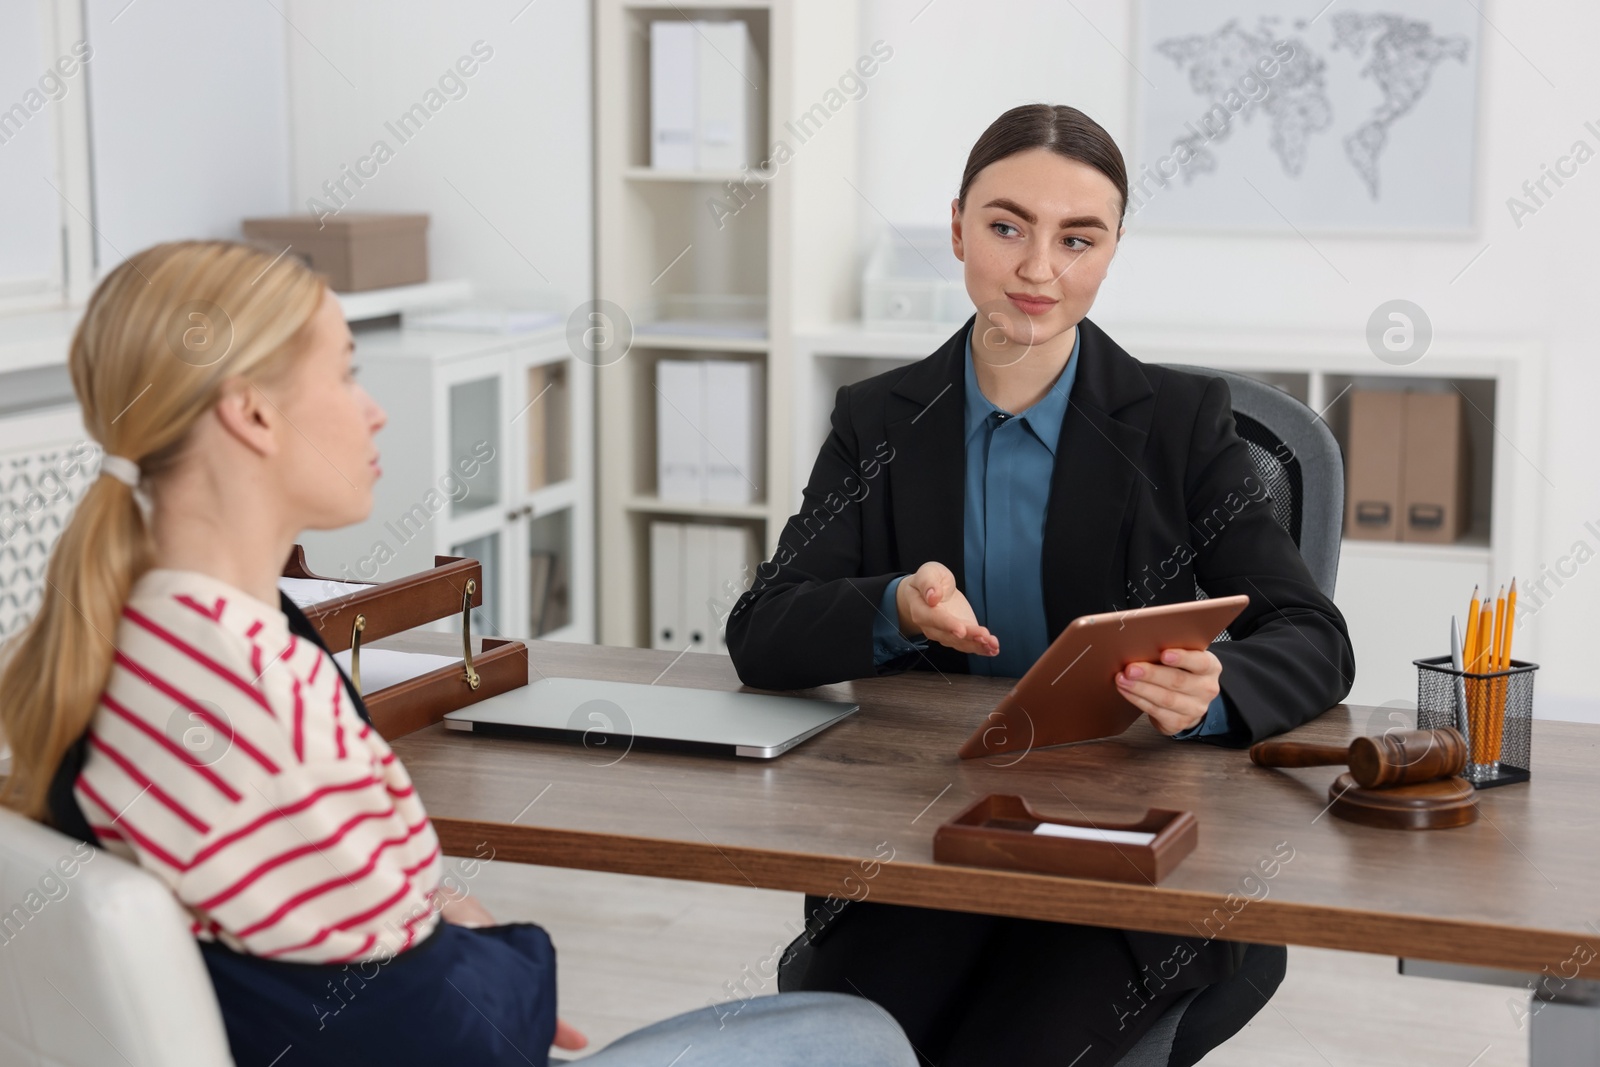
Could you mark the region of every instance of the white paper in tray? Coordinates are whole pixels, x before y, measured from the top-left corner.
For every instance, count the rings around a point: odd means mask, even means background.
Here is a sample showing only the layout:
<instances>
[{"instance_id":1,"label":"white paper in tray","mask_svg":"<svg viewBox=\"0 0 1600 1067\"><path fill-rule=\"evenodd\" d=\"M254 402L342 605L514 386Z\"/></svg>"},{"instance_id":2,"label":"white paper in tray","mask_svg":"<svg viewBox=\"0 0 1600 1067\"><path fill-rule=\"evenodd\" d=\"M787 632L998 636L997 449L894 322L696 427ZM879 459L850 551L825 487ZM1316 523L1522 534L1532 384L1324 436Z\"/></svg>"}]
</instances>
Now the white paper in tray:
<instances>
[{"instance_id":1,"label":"white paper in tray","mask_svg":"<svg viewBox=\"0 0 1600 1067\"><path fill-rule=\"evenodd\" d=\"M1048 823L1040 823L1033 832L1040 835L1075 838L1087 840L1103 841L1115 844L1140 845L1149 845L1157 835L1151 832L1144 832L1113 830Z\"/></svg>"},{"instance_id":2,"label":"white paper in tray","mask_svg":"<svg viewBox=\"0 0 1600 1067\"><path fill-rule=\"evenodd\" d=\"M369 584L342 582L319 578L302 578L280 577L277 586L294 603L303 610L311 605L373 588Z\"/></svg>"},{"instance_id":3,"label":"white paper in tray","mask_svg":"<svg viewBox=\"0 0 1600 1067\"><path fill-rule=\"evenodd\" d=\"M460 658L443 655L410 652L364 647L361 651L361 692L367 694L450 665L460 666L463 662ZM349 674L352 653L347 649L334 654L337 662Z\"/></svg>"}]
</instances>

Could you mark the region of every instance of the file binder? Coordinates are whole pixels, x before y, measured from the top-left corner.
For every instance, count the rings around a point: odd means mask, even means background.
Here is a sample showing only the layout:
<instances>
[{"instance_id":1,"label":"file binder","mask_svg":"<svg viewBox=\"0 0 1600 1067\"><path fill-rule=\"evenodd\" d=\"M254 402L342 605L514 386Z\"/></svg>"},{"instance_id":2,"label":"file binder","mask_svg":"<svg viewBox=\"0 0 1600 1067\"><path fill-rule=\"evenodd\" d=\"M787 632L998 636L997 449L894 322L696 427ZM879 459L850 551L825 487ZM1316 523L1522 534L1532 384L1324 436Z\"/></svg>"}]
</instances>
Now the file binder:
<instances>
[{"instance_id":1,"label":"file binder","mask_svg":"<svg viewBox=\"0 0 1600 1067\"><path fill-rule=\"evenodd\" d=\"M651 167L659 169L696 170L696 114L698 94L696 71L698 46L694 26L688 22L661 19L652 22L650 28L651 68Z\"/></svg>"},{"instance_id":2,"label":"file binder","mask_svg":"<svg viewBox=\"0 0 1600 1067\"><path fill-rule=\"evenodd\" d=\"M704 366L702 362L663 359L656 366L657 409L657 495L663 500L700 502L705 499L706 469L706 447L702 429L708 422L708 413L704 408Z\"/></svg>"}]
</instances>

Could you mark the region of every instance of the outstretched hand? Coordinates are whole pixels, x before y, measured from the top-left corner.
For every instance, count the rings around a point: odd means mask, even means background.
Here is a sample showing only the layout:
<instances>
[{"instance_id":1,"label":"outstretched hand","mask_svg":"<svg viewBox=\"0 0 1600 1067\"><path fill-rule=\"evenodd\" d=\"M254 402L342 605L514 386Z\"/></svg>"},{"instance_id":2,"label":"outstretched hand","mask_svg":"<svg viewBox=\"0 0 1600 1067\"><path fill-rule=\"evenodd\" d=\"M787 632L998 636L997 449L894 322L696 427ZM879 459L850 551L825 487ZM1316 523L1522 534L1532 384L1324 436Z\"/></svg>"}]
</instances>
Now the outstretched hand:
<instances>
[{"instance_id":1,"label":"outstretched hand","mask_svg":"<svg viewBox=\"0 0 1600 1067\"><path fill-rule=\"evenodd\" d=\"M924 564L914 573L901 580L896 592L897 621L901 633L909 638L921 636L959 651L988 656L998 655L999 639L977 622L973 609L957 586L952 572L943 564L931 561Z\"/></svg>"}]
</instances>

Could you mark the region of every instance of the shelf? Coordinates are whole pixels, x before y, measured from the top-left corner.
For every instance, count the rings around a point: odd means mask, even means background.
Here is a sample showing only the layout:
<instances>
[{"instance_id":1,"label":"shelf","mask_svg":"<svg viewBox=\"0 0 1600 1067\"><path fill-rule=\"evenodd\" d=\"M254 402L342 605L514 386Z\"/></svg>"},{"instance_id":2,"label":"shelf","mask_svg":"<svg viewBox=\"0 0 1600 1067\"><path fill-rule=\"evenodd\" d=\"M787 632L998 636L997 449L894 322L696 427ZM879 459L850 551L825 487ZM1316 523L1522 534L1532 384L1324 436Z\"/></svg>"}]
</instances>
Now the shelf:
<instances>
[{"instance_id":1,"label":"shelf","mask_svg":"<svg viewBox=\"0 0 1600 1067\"><path fill-rule=\"evenodd\" d=\"M496 352L503 353L549 345L548 359L525 355L536 362L555 362L571 356L564 343L564 330L559 328L541 332L511 334L450 330L428 330L402 327L363 331L356 335L357 359L370 355L393 359L439 360L468 359Z\"/></svg>"},{"instance_id":2,"label":"shelf","mask_svg":"<svg viewBox=\"0 0 1600 1067\"><path fill-rule=\"evenodd\" d=\"M1536 349L1524 340L1498 338L1436 338L1423 360L1408 366L1392 366L1376 361L1359 338L1327 331L1240 331L1208 326L1181 329L1128 324L1095 317L1095 321L1127 352L1148 363L1185 362L1226 370L1395 378L1494 379L1536 358ZM811 357L921 358L941 347L964 323L941 324L941 330L871 328L859 320L840 320L806 332L796 338Z\"/></svg>"},{"instance_id":3,"label":"shelf","mask_svg":"<svg viewBox=\"0 0 1600 1067\"><path fill-rule=\"evenodd\" d=\"M944 345L962 324L951 324L945 332L930 332L922 330L887 330L867 327L859 322L838 324L821 332L808 334L798 339L812 356L840 358L865 357L912 361L926 357Z\"/></svg>"},{"instance_id":4,"label":"shelf","mask_svg":"<svg viewBox=\"0 0 1600 1067\"><path fill-rule=\"evenodd\" d=\"M730 337L726 335L710 334L635 333L632 344L632 348L652 348L682 350L766 353L771 349L770 339L760 338Z\"/></svg>"},{"instance_id":5,"label":"shelf","mask_svg":"<svg viewBox=\"0 0 1600 1067\"><path fill-rule=\"evenodd\" d=\"M1431 543L1357 540L1345 538L1341 542L1341 554L1359 558L1403 560L1418 563L1457 563L1491 565L1493 558L1493 548L1486 542L1473 540L1451 543Z\"/></svg>"},{"instance_id":6,"label":"shelf","mask_svg":"<svg viewBox=\"0 0 1600 1067\"><path fill-rule=\"evenodd\" d=\"M635 10L657 12L705 12L716 13L746 11L769 11L772 6L771 0L741 0L729 3L718 3L707 0L692 3L685 0L628 0L620 6L625 10L631 11Z\"/></svg>"},{"instance_id":7,"label":"shelf","mask_svg":"<svg viewBox=\"0 0 1600 1067\"><path fill-rule=\"evenodd\" d=\"M636 495L627 499L625 506L628 511L638 513L676 515L747 520L765 520L768 516L768 505L763 503L745 504L664 500L650 496Z\"/></svg>"},{"instance_id":8,"label":"shelf","mask_svg":"<svg viewBox=\"0 0 1600 1067\"><path fill-rule=\"evenodd\" d=\"M775 177L753 169L749 171L731 170L700 171L661 169L647 166L634 166L624 169L623 178L632 181L678 182L720 184L726 182L764 184Z\"/></svg>"},{"instance_id":9,"label":"shelf","mask_svg":"<svg viewBox=\"0 0 1600 1067\"><path fill-rule=\"evenodd\" d=\"M335 293L347 321L355 322L426 309L433 309L466 301L472 296L471 282L463 280L434 281L410 285L352 293Z\"/></svg>"}]
</instances>

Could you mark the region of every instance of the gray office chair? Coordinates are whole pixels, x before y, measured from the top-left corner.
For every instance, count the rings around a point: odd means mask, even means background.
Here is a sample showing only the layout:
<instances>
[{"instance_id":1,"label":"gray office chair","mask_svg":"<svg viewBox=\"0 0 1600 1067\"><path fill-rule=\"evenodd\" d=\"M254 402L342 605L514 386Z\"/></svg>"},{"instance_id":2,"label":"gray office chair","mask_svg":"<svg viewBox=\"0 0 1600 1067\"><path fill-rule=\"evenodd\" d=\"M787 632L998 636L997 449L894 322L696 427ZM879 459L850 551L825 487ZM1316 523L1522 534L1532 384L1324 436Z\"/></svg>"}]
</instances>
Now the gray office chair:
<instances>
[{"instance_id":1,"label":"gray office chair","mask_svg":"<svg viewBox=\"0 0 1600 1067\"><path fill-rule=\"evenodd\" d=\"M1344 478L1342 454L1333 433L1315 411L1280 389L1244 375L1194 366L1163 365L1173 369L1222 378L1228 385L1237 429L1268 492L1274 517L1294 540L1318 588L1331 599L1334 593L1343 524ZM1224 980L1191 993L1171 1007L1119 1062L1119 1067L1190 1067L1241 1029L1275 991L1286 971L1286 947L1277 945L1248 944L1239 970Z\"/></svg>"},{"instance_id":2,"label":"gray office chair","mask_svg":"<svg viewBox=\"0 0 1600 1067\"><path fill-rule=\"evenodd\" d=\"M1192 366L1162 365L1224 379L1228 385L1237 428L1269 493L1274 517L1296 543L1319 590L1333 598L1343 524L1344 482L1342 453L1330 429L1314 411L1278 388L1239 374ZM1120 1061L1117 1067L1190 1067L1240 1030L1276 990L1286 972L1286 947L1277 945L1248 944L1238 971L1222 981L1191 992L1172 1006ZM779 990L796 989L810 963L812 946L804 933L787 948L778 972ZM828 910L822 898L806 896L806 915Z\"/></svg>"},{"instance_id":3,"label":"gray office chair","mask_svg":"<svg viewBox=\"0 0 1600 1067\"><path fill-rule=\"evenodd\" d=\"M1341 449L1326 423L1309 407L1276 387L1236 373L1186 365L1160 365L1170 369L1222 378L1228 385L1238 433L1244 439L1272 501L1274 517L1295 542L1319 590L1333 598L1342 533L1344 505L1344 473Z\"/></svg>"}]
</instances>

